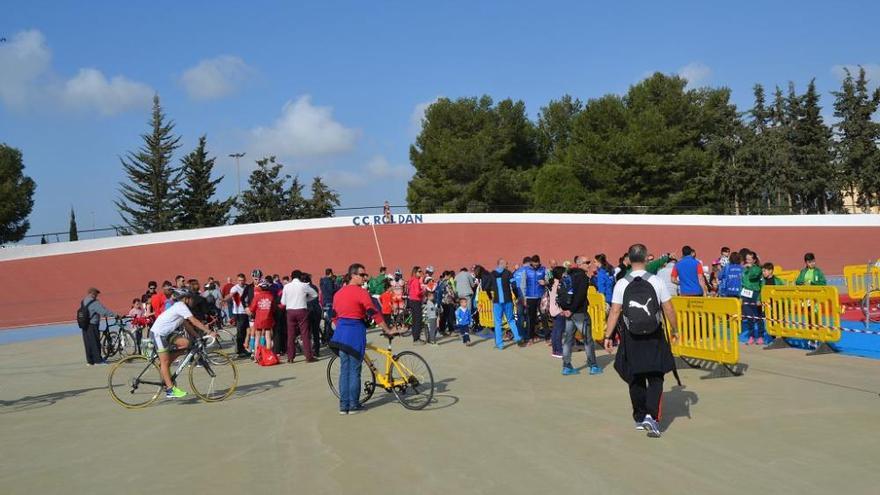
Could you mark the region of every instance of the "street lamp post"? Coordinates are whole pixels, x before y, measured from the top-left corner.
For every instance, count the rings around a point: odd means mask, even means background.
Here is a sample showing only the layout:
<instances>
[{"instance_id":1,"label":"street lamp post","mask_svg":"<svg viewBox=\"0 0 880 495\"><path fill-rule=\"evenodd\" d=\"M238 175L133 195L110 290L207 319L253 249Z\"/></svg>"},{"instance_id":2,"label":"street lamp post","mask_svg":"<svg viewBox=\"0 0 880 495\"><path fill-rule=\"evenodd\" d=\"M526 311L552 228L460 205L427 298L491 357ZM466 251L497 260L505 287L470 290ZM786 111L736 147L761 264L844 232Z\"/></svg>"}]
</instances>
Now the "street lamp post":
<instances>
[{"instance_id":1,"label":"street lamp post","mask_svg":"<svg viewBox=\"0 0 880 495\"><path fill-rule=\"evenodd\" d=\"M242 195L241 194L240 171L240 165L239 161L241 157L245 156L246 152L240 152L238 153L234 153L227 155L230 157L235 158L236 162L236 168L237 188L238 196Z\"/></svg>"}]
</instances>

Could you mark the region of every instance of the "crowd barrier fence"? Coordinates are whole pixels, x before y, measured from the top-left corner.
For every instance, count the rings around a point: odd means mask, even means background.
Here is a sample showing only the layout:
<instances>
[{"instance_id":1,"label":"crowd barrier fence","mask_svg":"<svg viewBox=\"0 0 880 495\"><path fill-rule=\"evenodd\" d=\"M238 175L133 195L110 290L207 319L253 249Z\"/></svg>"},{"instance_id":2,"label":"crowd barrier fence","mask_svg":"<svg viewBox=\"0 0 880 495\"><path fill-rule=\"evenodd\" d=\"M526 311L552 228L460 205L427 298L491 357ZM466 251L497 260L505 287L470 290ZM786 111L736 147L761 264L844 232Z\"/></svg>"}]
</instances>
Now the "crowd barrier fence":
<instances>
[{"instance_id":1,"label":"crowd barrier fence","mask_svg":"<svg viewBox=\"0 0 880 495\"><path fill-rule=\"evenodd\" d=\"M769 348L787 346L780 337L810 340L822 343L814 353L834 352L826 343L839 341L841 337L840 317L841 309L837 288L833 286L765 286L762 290L761 298L767 332L777 340Z\"/></svg>"},{"instance_id":2,"label":"crowd barrier fence","mask_svg":"<svg viewBox=\"0 0 880 495\"><path fill-rule=\"evenodd\" d=\"M715 362L723 365L734 374L739 374L734 367L739 363L739 350L738 339L742 325L740 300L736 298L717 298L676 296L671 299L676 316L678 327L676 335L673 339L667 326L667 336L670 340L673 355L684 358Z\"/></svg>"},{"instance_id":3,"label":"crowd barrier fence","mask_svg":"<svg viewBox=\"0 0 880 495\"><path fill-rule=\"evenodd\" d=\"M846 283L848 296L853 299L860 299L864 298L868 290L869 286L874 289L880 289L880 269L876 266L872 266L869 274L867 265L848 265L844 267L844 276Z\"/></svg>"}]
</instances>

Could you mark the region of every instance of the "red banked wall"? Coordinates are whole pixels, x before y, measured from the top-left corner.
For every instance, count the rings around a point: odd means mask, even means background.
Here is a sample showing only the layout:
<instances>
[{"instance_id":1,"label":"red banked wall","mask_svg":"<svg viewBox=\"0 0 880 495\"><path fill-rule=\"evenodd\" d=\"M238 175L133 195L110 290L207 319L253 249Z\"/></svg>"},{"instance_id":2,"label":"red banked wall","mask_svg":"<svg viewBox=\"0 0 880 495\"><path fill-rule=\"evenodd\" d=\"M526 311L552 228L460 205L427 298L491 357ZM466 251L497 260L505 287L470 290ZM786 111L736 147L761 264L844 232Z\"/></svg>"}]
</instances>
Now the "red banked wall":
<instances>
[{"instance_id":1,"label":"red banked wall","mask_svg":"<svg viewBox=\"0 0 880 495\"><path fill-rule=\"evenodd\" d=\"M352 225L185 240L72 253L7 259L0 257L0 283L5 290L0 302L0 328L70 321L88 286L99 287L102 300L109 308L125 313L132 298L142 295L149 280L172 280L177 273L204 281L210 274L219 280L260 267L265 273L289 274L294 267L321 277L326 266L341 272L353 261L364 263L370 273L375 273L380 262L377 241L390 272L399 266L406 274L413 265L433 265L438 271L476 264L492 267L500 256L515 263L525 256L539 253L543 261L572 259L576 254L606 253L613 264L632 242L644 242L652 253L679 252L684 243L692 246L706 265L717 256L722 244L735 249L747 247L758 252L762 261L771 261L788 269L800 268L805 251L816 252L819 266L828 274L841 274L844 264L860 264L878 257L880 229L874 226L835 227L825 226L803 227L728 227L677 225L637 225L514 223L429 223L381 226L374 228Z\"/></svg>"}]
</instances>

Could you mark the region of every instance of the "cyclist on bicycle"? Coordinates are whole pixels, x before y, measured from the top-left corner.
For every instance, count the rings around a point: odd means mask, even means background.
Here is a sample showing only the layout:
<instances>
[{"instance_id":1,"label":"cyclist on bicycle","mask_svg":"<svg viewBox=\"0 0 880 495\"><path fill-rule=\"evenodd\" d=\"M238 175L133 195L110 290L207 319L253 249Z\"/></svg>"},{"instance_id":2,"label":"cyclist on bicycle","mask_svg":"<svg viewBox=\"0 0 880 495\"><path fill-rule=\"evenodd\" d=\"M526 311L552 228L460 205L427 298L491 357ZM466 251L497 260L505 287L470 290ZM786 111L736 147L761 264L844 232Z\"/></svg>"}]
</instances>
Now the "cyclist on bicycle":
<instances>
[{"instance_id":1,"label":"cyclist on bicycle","mask_svg":"<svg viewBox=\"0 0 880 495\"><path fill-rule=\"evenodd\" d=\"M181 398L187 396L186 392L176 387L171 379L170 366L175 359L187 352L189 345L187 334L193 338L200 338L193 328L198 329L216 338L217 334L200 321L194 317L190 309L193 302L193 293L187 289L174 289L172 296L174 303L157 317L151 329L152 334L160 363L160 374L166 386L166 398ZM180 331L181 327L186 331Z\"/></svg>"}]
</instances>

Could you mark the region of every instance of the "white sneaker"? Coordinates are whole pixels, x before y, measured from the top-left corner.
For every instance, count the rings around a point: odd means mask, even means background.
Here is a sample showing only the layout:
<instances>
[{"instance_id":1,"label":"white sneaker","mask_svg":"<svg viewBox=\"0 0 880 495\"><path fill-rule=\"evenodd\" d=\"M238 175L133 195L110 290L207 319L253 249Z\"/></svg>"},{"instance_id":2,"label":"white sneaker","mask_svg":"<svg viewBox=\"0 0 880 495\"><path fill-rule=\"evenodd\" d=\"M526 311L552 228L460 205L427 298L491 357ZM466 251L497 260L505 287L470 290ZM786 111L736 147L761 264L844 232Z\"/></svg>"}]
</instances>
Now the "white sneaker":
<instances>
[{"instance_id":1,"label":"white sneaker","mask_svg":"<svg viewBox=\"0 0 880 495\"><path fill-rule=\"evenodd\" d=\"M650 415L646 415L645 419L643 420L642 425L647 432L647 436L653 438L659 438L661 435L661 433L659 425Z\"/></svg>"}]
</instances>

